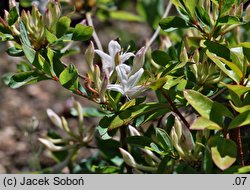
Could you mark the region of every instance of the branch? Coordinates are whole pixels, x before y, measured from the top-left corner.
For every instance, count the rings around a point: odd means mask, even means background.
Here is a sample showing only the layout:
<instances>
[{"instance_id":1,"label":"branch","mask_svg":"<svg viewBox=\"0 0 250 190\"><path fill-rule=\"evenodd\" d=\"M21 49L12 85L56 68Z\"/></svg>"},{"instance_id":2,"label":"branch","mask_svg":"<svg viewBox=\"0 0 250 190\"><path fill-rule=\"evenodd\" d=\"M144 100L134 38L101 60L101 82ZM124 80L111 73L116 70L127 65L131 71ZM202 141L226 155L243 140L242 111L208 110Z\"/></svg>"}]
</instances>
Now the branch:
<instances>
[{"instance_id":1,"label":"branch","mask_svg":"<svg viewBox=\"0 0 250 190\"><path fill-rule=\"evenodd\" d=\"M146 44L145 51L145 53L148 49L150 47L157 37L158 36L161 29L161 28L162 27L158 26L152 37L150 39L148 43ZM172 7L172 3L169 1L168 5L165 10L164 15L163 13L162 19L167 17Z\"/></svg>"},{"instance_id":2,"label":"branch","mask_svg":"<svg viewBox=\"0 0 250 190\"><path fill-rule=\"evenodd\" d=\"M94 31L93 30L93 35L94 41L95 41L97 46L99 50L103 51L103 49L101 43L97 34L94 27L91 15L91 13L89 12L86 13L86 18L89 25L92 26L92 27Z\"/></svg>"}]
</instances>

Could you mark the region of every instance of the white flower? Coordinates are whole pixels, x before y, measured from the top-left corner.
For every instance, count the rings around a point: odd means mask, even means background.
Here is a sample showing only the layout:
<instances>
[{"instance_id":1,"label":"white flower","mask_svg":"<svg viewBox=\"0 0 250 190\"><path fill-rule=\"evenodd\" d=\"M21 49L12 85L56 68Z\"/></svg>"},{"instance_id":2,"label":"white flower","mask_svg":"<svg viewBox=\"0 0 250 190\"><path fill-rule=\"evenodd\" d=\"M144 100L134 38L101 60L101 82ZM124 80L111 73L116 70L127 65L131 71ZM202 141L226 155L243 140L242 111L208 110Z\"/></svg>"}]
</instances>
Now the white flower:
<instances>
[{"instance_id":1,"label":"white flower","mask_svg":"<svg viewBox=\"0 0 250 190\"><path fill-rule=\"evenodd\" d=\"M140 79L144 71L143 67L142 69L141 67L136 73L132 74L131 73L132 70L130 66L123 64L121 64L116 67L116 70L120 84L111 84L107 86L107 89L120 92L121 94L126 96L129 97L133 97L135 96L143 90L144 90L144 87L140 85L136 86L136 85Z\"/></svg>"},{"instance_id":2,"label":"white flower","mask_svg":"<svg viewBox=\"0 0 250 190\"><path fill-rule=\"evenodd\" d=\"M121 47L119 43L117 41L111 40L108 46L109 54L109 55L99 50L95 50L96 53L101 57L102 61L102 66L103 72L108 73L108 76L111 76L114 70L116 65L124 63L124 62L132 56L134 56L134 54L129 52L130 53L122 53L121 51Z\"/></svg>"}]
</instances>

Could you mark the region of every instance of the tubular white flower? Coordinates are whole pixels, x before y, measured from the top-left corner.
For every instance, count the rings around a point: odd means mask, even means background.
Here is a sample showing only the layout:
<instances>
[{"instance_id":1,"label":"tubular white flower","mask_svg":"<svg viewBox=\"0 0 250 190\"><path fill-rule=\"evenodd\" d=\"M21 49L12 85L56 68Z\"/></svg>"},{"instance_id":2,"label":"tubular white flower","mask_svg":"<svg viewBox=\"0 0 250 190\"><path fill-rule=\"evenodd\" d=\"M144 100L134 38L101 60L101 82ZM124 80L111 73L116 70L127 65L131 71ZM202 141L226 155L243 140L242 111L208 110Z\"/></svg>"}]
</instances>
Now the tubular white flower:
<instances>
[{"instance_id":1,"label":"tubular white flower","mask_svg":"<svg viewBox=\"0 0 250 190\"><path fill-rule=\"evenodd\" d=\"M107 89L120 92L123 95L128 97L132 97L136 95L142 91L145 88L140 85L136 86L136 85L140 79L144 71L143 67L142 69L141 67L137 72L130 76L131 71L131 67L128 67L130 66L123 64L121 64L116 67L116 70L120 84L111 84L107 86Z\"/></svg>"},{"instance_id":2,"label":"tubular white flower","mask_svg":"<svg viewBox=\"0 0 250 190\"><path fill-rule=\"evenodd\" d=\"M117 41L111 40L108 46L109 54L107 54L99 50L95 50L96 53L100 56L102 60L102 64L103 72L108 72L109 76L111 76L114 70L116 65L124 63L127 60L132 56L134 56L134 54L129 52L130 53L122 53L121 51L121 47L119 43ZM118 55L118 60L116 60L117 58L117 53Z\"/></svg>"}]
</instances>

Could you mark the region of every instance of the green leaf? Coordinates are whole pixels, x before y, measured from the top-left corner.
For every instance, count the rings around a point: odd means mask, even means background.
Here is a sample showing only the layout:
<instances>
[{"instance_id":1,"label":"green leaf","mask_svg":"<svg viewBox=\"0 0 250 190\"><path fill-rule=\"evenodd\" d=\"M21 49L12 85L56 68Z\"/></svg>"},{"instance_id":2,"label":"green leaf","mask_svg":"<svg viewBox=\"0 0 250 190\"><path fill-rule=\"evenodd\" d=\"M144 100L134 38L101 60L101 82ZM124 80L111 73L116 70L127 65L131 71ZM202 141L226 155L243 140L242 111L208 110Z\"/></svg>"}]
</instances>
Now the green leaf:
<instances>
[{"instance_id":1,"label":"green leaf","mask_svg":"<svg viewBox=\"0 0 250 190\"><path fill-rule=\"evenodd\" d=\"M131 136L126 138L126 142L131 145L135 145L137 147L146 148L144 147L150 146L150 145L152 142L153 141L149 138L144 136Z\"/></svg>"},{"instance_id":2,"label":"green leaf","mask_svg":"<svg viewBox=\"0 0 250 190\"><path fill-rule=\"evenodd\" d=\"M78 72L74 65L70 64L72 65L70 65L66 68L65 69L60 75L59 78L59 82L60 80L61 85L70 90L74 92L76 92L78 89Z\"/></svg>"},{"instance_id":3,"label":"green leaf","mask_svg":"<svg viewBox=\"0 0 250 190\"><path fill-rule=\"evenodd\" d=\"M29 46L24 43L25 44L22 44L23 51L25 55L25 56L31 64L33 64L36 57L36 51Z\"/></svg>"},{"instance_id":4,"label":"green leaf","mask_svg":"<svg viewBox=\"0 0 250 190\"><path fill-rule=\"evenodd\" d=\"M142 17L126 11L111 11L109 15L110 15L110 17L114 19L127 21L134 22L142 22L146 20Z\"/></svg>"},{"instance_id":5,"label":"green leaf","mask_svg":"<svg viewBox=\"0 0 250 190\"><path fill-rule=\"evenodd\" d=\"M167 81L168 80L167 77L163 77L161 78L160 78L152 82L148 85L148 87L155 91L159 89L163 86L164 86L164 85Z\"/></svg>"},{"instance_id":6,"label":"green leaf","mask_svg":"<svg viewBox=\"0 0 250 190\"><path fill-rule=\"evenodd\" d=\"M46 37L49 43L52 44L58 40L56 36L48 30L46 28Z\"/></svg>"},{"instance_id":7,"label":"green leaf","mask_svg":"<svg viewBox=\"0 0 250 190\"><path fill-rule=\"evenodd\" d=\"M68 16L64 16L60 18L56 24L56 36L59 38L63 36L68 30L70 26L71 21L70 18L66 17Z\"/></svg>"},{"instance_id":8,"label":"green leaf","mask_svg":"<svg viewBox=\"0 0 250 190\"><path fill-rule=\"evenodd\" d=\"M101 120L99 124L101 128L109 128L109 130L112 130L128 124L136 118L143 115L150 114L164 110L166 111L166 114L169 110L169 108L164 104L160 104L152 102L153 103L150 103L142 104L130 107L127 109L116 114L110 116L106 116Z\"/></svg>"},{"instance_id":9,"label":"green leaf","mask_svg":"<svg viewBox=\"0 0 250 190\"><path fill-rule=\"evenodd\" d=\"M165 150L172 150L173 148L173 147L170 136L169 136L165 130L158 128L156 128L156 137L158 141L157 143Z\"/></svg>"},{"instance_id":10,"label":"green leaf","mask_svg":"<svg viewBox=\"0 0 250 190\"><path fill-rule=\"evenodd\" d=\"M11 26L16 23L17 19L18 21L18 15L19 17L17 7L13 7L9 12L9 14L7 20L8 25Z\"/></svg>"},{"instance_id":11,"label":"green leaf","mask_svg":"<svg viewBox=\"0 0 250 190\"><path fill-rule=\"evenodd\" d=\"M21 21L19 24L20 30L20 34L22 41L23 45L30 47L31 47L31 45L27 32L26 28L23 22Z\"/></svg>"},{"instance_id":12,"label":"green leaf","mask_svg":"<svg viewBox=\"0 0 250 190\"><path fill-rule=\"evenodd\" d=\"M24 72L16 74L15 74L11 77L9 82L8 85L12 88L18 88L25 85L29 84L33 84L43 80L49 79L46 77L45 76L33 71L26 71L28 72Z\"/></svg>"},{"instance_id":13,"label":"green leaf","mask_svg":"<svg viewBox=\"0 0 250 190\"><path fill-rule=\"evenodd\" d=\"M195 11L197 15L200 19L202 22L208 26L212 25L211 24L210 16L209 15L207 11L205 10L200 6L196 5L195 7Z\"/></svg>"},{"instance_id":14,"label":"green leaf","mask_svg":"<svg viewBox=\"0 0 250 190\"><path fill-rule=\"evenodd\" d=\"M234 105L232 105L234 104L230 102L232 107L233 107L233 109L240 113L247 112L245 111L250 111L250 105L246 105L241 107L237 107Z\"/></svg>"},{"instance_id":15,"label":"green leaf","mask_svg":"<svg viewBox=\"0 0 250 190\"><path fill-rule=\"evenodd\" d=\"M235 0L224 0L220 1L222 0L212 0L212 2L216 4L218 7L220 2L221 1L222 5L221 6L222 10L221 8L221 14L223 14L227 12L231 7L232 9L233 4L237 5L237 2L239 1Z\"/></svg>"},{"instance_id":16,"label":"green leaf","mask_svg":"<svg viewBox=\"0 0 250 190\"><path fill-rule=\"evenodd\" d=\"M226 16L219 18L218 22L218 26L222 25L226 25L239 24L241 23L238 17L234 16L232 16L226 15Z\"/></svg>"},{"instance_id":17,"label":"green leaf","mask_svg":"<svg viewBox=\"0 0 250 190\"><path fill-rule=\"evenodd\" d=\"M212 173L213 165L212 156L211 158L211 153L208 147L207 146L205 147L204 156L202 162L202 166L205 173L208 174Z\"/></svg>"},{"instance_id":18,"label":"green leaf","mask_svg":"<svg viewBox=\"0 0 250 190\"><path fill-rule=\"evenodd\" d=\"M164 67L170 62L168 61L172 61L172 59L166 52L159 50L157 50L153 52L151 56L152 56L153 61L159 65Z\"/></svg>"},{"instance_id":19,"label":"green leaf","mask_svg":"<svg viewBox=\"0 0 250 190\"><path fill-rule=\"evenodd\" d=\"M210 138L208 143L211 148L211 150L212 158L217 167L218 167L222 170L224 170L228 168L236 161L237 153L237 147L234 141L217 136L215 136Z\"/></svg>"},{"instance_id":20,"label":"green leaf","mask_svg":"<svg viewBox=\"0 0 250 190\"><path fill-rule=\"evenodd\" d=\"M212 108L213 102L213 101L208 98L200 93L196 91L192 90L185 90L184 93L184 95L187 100L198 113L206 119L209 119L210 117L210 113Z\"/></svg>"},{"instance_id":21,"label":"green leaf","mask_svg":"<svg viewBox=\"0 0 250 190\"><path fill-rule=\"evenodd\" d=\"M200 118L197 118L191 126L190 129L195 130L202 130L206 129L213 130L221 130L222 128L216 123L210 120L203 117L198 117Z\"/></svg>"},{"instance_id":22,"label":"green leaf","mask_svg":"<svg viewBox=\"0 0 250 190\"><path fill-rule=\"evenodd\" d=\"M230 51L227 47L216 42L211 42L213 41L206 40L204 43L204 44L207 48L209 51L210 52L217 55L218 56L223 58L227 60L230 60Z\"/></svg>"},{"instance_id":23,"label":"green leaf","mask_svg":"<svg viewBox=\"0 0 250 190\"><path fill-rule=\"evenodd\" d=\"M185 4L185 5L188 9L192 17L193 16L194 18L195 14L195 8L198 4L198 0L183 0Z\"/></svg>"},{"instance_id":24,"label":"green leaf","mask_svg":"<svg viewBox=\"0 0 250 190\"><path fill-rule=\"evenodd\" d=\"M160 27L164 30L168 32L169 31L171 31L177 29L187 28L188 26L187 22L183 19L179 17L175 16L169 16L169 17L162 19L159 23Z\"/></svg>"},{"instance_id":25,"label":"green leaf","mask_svg":"<svg viewBox=\"0 0 250 190\"><path fill-rule=\"evenodd\" d=\"M245 93L250 91L250 87L243 86L241 85L237 85L225 84L225 85L228 89L232 91L236 94L239 96L237 97L240 97L245 94Z\"/></svg>"},{"instance_id":26,"label":"green leaf","mask_svg":"<svg viewBox=\"0 0 250 190\"><path fill-rule=\"evenodd\" d=\"M248 111L241 113L232 120L229 126L229 129L232 129L243 126L248 125L250 124L250 112L248 109Z\"/></svg>"},{"instance_id":27,"label":"green leaf","mask_svg":"<svg viewBox=\"0 0 250 190\"><path fill-rule=\"evenodd\" d=\"M19 49L15 47L10 47L7 51L8 55L16 57L23 56L24 54L23 50L21 49Z\"/></svg>"},{"instance_id":28,"label":"green leaf","mask_svg":"<svg viewBox=\"0 0 250 190\"><path fill-rule=\"evenodd\" d=\"M77 41L85 41L89 39L90 39L90 36L91 38L93 32L93 28L90 26L86 26L81 24L77 24L75 28L73 33L72 40Z\"/></svg>"},{"instance_id":29,"label":"green leaf","mask_svg":"<svg viewBox=\"0 0 250 190\"><path fill-rule=\"evenodd\" d=\"M206 53L209 58L222 70L225 74L237 83L239 84L243 76L243 74L241 70L233 63L215 55L214 54L207 51ZM226 68L229 67L230 69Z\"/></svg>"}]
</instances>

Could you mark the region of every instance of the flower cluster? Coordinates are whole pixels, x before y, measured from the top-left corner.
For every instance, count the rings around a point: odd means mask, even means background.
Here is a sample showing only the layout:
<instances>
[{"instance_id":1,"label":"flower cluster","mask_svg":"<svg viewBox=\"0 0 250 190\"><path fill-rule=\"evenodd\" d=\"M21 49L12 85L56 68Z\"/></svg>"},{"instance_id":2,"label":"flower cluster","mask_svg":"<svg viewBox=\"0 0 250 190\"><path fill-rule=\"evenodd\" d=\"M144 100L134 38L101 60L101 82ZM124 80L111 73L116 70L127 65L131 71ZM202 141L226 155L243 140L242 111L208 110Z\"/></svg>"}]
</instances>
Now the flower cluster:
<instances>
[{"instance_id":1,"label":"flower cluster","mask_svg":"<svg viewBox=\"0 0 250 190\"><path fill-rule=\"evenodd\" d=\"M104 75L106 75L109 79L113 74L115 71L117 75L117 79L114 84L110 84L110 80L108 86L107 84L107 89L119 92L124 96L128 98L134 97L140 93L145 89L142 85L137 85L141 77L144 72L143 66L145 49L144 47L139 50L136 55L130 52L122 52L121 46L120 45L117 41L111 40L108 47L109 51L109 55L99 50L95 50L96 53L101 57L102 61L102 68ZM129 59L131 57L135 57L133 61L133 65L131 66L125 64L125 61Z\"/></svg>"}]
</instances>

